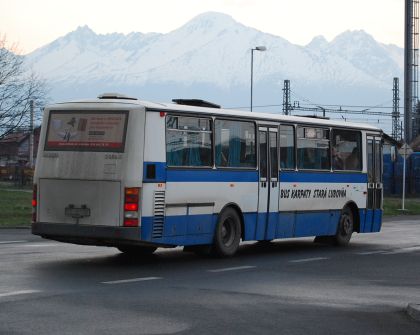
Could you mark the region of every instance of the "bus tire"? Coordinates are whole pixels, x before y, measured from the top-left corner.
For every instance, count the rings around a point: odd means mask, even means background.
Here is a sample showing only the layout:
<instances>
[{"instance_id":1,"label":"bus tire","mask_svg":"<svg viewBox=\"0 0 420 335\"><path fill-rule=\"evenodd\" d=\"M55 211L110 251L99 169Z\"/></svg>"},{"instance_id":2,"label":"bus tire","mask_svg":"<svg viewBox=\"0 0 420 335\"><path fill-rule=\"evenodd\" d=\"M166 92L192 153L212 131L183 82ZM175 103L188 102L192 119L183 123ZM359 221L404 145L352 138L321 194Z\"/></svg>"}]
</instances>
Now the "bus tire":
<instances>
[{"instance_id":1,"label":"bus tire","mask_svg":"<svg viewBox=\"0 0 420 335\"><path fill-rule=\"evenodd\" d=\"M155 250L156 252L157 247L141 246L120 246L116 248L118 249L118 250L127 255L134 256L150 255L154 253Z\"/></svg>"},{"instance_id":2,"label":"bus tire","mask_svg":"<svg viewBox=\"0 0 420 335\"><path fill-rule=\"evenodd\" d=\"M347 206L343 208L343 209L340 216L336 234L334 238L334 244L338 246L345 246L349 244L352 234L354 230L354 219L352 209Z\"/></svg>"},{"instance_id":3,"label":"bus tire","mask_svg":"<svg viewBox=\"0 0 420 335\"><path fill-rule=\"evenodd\" d=\"M214 241L212 249L214 255L220 257L229 257L234 255L238 249L241 237L241 221L238 212L229 206L219 214L218 220L215 231Z\"/></svg>"}]
</instances>

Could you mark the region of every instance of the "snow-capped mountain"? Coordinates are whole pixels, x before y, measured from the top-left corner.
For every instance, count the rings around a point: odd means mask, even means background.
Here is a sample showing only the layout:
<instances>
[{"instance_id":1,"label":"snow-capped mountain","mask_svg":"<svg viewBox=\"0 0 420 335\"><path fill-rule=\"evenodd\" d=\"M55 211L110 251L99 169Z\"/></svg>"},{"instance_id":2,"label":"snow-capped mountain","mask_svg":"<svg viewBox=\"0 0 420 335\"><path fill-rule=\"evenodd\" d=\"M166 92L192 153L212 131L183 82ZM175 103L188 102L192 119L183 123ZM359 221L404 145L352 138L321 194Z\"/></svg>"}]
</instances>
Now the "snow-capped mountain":
<instances>
[{"instance_id":1,"label":"snow-capped mountain","mask_svg":"<svg viewBox=\"0 0 420 335\"><path fill-rule=\"evenodd\" d=\"M27 55L27 61L50 85L52 98L56 100L95 96L105 91L115 91L133 95L143 99L168 101L173 98L186 97L204 98L228 106L247 106L249 98L251 48L260 45L268 47L266 52L254 52L254 104L282 104L283 79L290 79L294 98L302 96L318 103L373 104L391 99L392 77L403 77L403 50L397 46L380 44L364 31L345 31L329 43L323 36L316 37L306 46L295 45L282 38L242 25L229 16L221 13L208 12L197 16L181 27L167 34L149 33L111 34L101 35L84 26Z\"/></svg>"}]
</instances>

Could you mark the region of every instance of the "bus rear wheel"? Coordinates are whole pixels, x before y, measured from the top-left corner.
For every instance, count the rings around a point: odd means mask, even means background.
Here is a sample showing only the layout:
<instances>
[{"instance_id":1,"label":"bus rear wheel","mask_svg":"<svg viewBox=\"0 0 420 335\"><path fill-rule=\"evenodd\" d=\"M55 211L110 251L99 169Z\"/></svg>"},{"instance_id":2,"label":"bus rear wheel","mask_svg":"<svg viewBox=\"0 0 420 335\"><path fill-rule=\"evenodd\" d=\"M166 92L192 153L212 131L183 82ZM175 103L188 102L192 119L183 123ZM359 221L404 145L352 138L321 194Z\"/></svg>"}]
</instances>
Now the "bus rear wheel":
<instances>
[{"instance_id":1,"label":"bus rear wheel","mask_svg":"<svg viewBox=\"0 0 420 335\"><path fill-rule=\"evenodd\" d=\"M334 238L334 244L338 245L339 246L345 246L349 244L354 228L354 221L353 214L352 210L348 207L344 207L341 213L337 229L337 232Z\"/></svg>"},{"instance_id":2,"label":"bus rear wheel","mask_svg":"<svg viewBox=\"0 0 420 335\"><path fill-rule=\"evenodd\" d=\"M240 218L236 210L231 207L227 208L219 215L215 233L214 241L212 250L215 255L219 257L229 257L234 255L238 249L241 237L241 223Z\"/></svg>"},{"instance_id":3,"label":"bus rear wheel","mask_svg":"<svg viewBox=\"0 0 420 335\"><path fill-rule=\"evenodd\" d=\"M154 251L156 251L157 247L135 246L120 246L119 245L118 250L127 255L134 256L142 256L149 255L153 254Z\"/></svg>"}]
</instances>

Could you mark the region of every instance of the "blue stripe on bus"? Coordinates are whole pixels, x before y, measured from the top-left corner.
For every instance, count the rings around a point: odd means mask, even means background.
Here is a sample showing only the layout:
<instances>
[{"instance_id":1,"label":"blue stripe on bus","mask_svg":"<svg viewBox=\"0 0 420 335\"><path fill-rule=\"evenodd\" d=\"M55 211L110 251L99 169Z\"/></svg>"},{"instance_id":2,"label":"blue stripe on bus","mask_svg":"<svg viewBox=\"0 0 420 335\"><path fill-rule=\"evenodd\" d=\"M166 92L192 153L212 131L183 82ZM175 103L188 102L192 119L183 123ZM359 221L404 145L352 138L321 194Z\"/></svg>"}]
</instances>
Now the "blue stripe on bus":
<instances>
[{"instance_id":1,"label":"blue stripe on bus","mask_svg":"<svg viewBox=\"0 0 420 335\"><path fill-rule=\"evenodd\" d=\"M270 212L267 217L267 213L243 213L244 221L244 241L249 240L268 240L286 238L335 235L340 215L341 210L325 210L327 211L305 212ZM153 217L142 217L141 222L141 239L153 243L173 245L189 245L210 244L213 242L214 234L217 222L217 214L201 214L199 215L190 215L166 216L162 236L153 238L152 236L153 228ZM360 223L360 233L378 232L381 228L381 224L382 210L359 209Z\"/></svg>"},{"instance_id":2,"label":"blue stripe on bus","mask_svg":"<svg viewBox=\"0 0 420 335\"><path fill-rule=\"evenodd\" d=\"M345 173L313 172L309 172L281 171L280 174L280 182L294 182L299 183L318 182L327 183L367 183L367 173Z\"/></svg>"},{"instance_id":3,"label":"blue stripe on bus","mask_svg":"<svg viewBox=\"0 0 420 335\"><path fill-rule=\"evenodd\" d=\"M143 169L143 182L148 183L171 182L258 182L258 171L251 170L246 170L204 169L184 168L180 169L174 168L167 168L165 162L144 162ZM155 174L154 179L147 175L147 166L154 165Z\"/></svg>"},{"instance_id":4,"label":"blue stripe on bus","mask_svg":"<svg viewBox=\"0 0 420 335\"><path fill-rule=\"evenodd\" d=\"M143 169L143 182L147 183L170 182L258 182L259 178L259 172L252 170L204 169L191 169L187 168L183 169L167 168L165 162L144 162ZM310 182L317 183L367 183L367 174L363 173L337 173L324 172L280 171L280 182L287 182L306 183ZM154 178L147 177L147 167L153 164L155 173Z\"/></svg>"},{"instance_id":5,"label":"blue stripe on bus","mask_svg":"<svg viewBox=\"0 0 420 335\"><path fill-rule=\"evenodd\" d=\"M243 171L221 170L209 170L187 169L167 169L167 182L258 182L258 171Z\"/></svg>"}]
</instances>

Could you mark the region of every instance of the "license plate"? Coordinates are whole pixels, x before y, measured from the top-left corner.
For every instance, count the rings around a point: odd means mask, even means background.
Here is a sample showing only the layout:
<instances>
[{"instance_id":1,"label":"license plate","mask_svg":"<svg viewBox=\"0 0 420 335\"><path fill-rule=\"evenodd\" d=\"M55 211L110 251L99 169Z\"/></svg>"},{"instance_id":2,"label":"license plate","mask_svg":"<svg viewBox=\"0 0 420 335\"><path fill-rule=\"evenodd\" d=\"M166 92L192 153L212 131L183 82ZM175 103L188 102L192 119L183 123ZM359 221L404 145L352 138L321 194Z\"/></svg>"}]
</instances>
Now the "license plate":
<instances>
[{"instance_id":1,"label":"license plate","mask_svg":"<svg viewBox=\"0 0 420 335\"><path fill-rule=\"evenodd\" d=\"M89 217L90 215L90 209L86 207L81 207L81 208L70 206L65 208L65 216L68 216L74 218L78 218Z\"/></svg>"}]
</instances>

